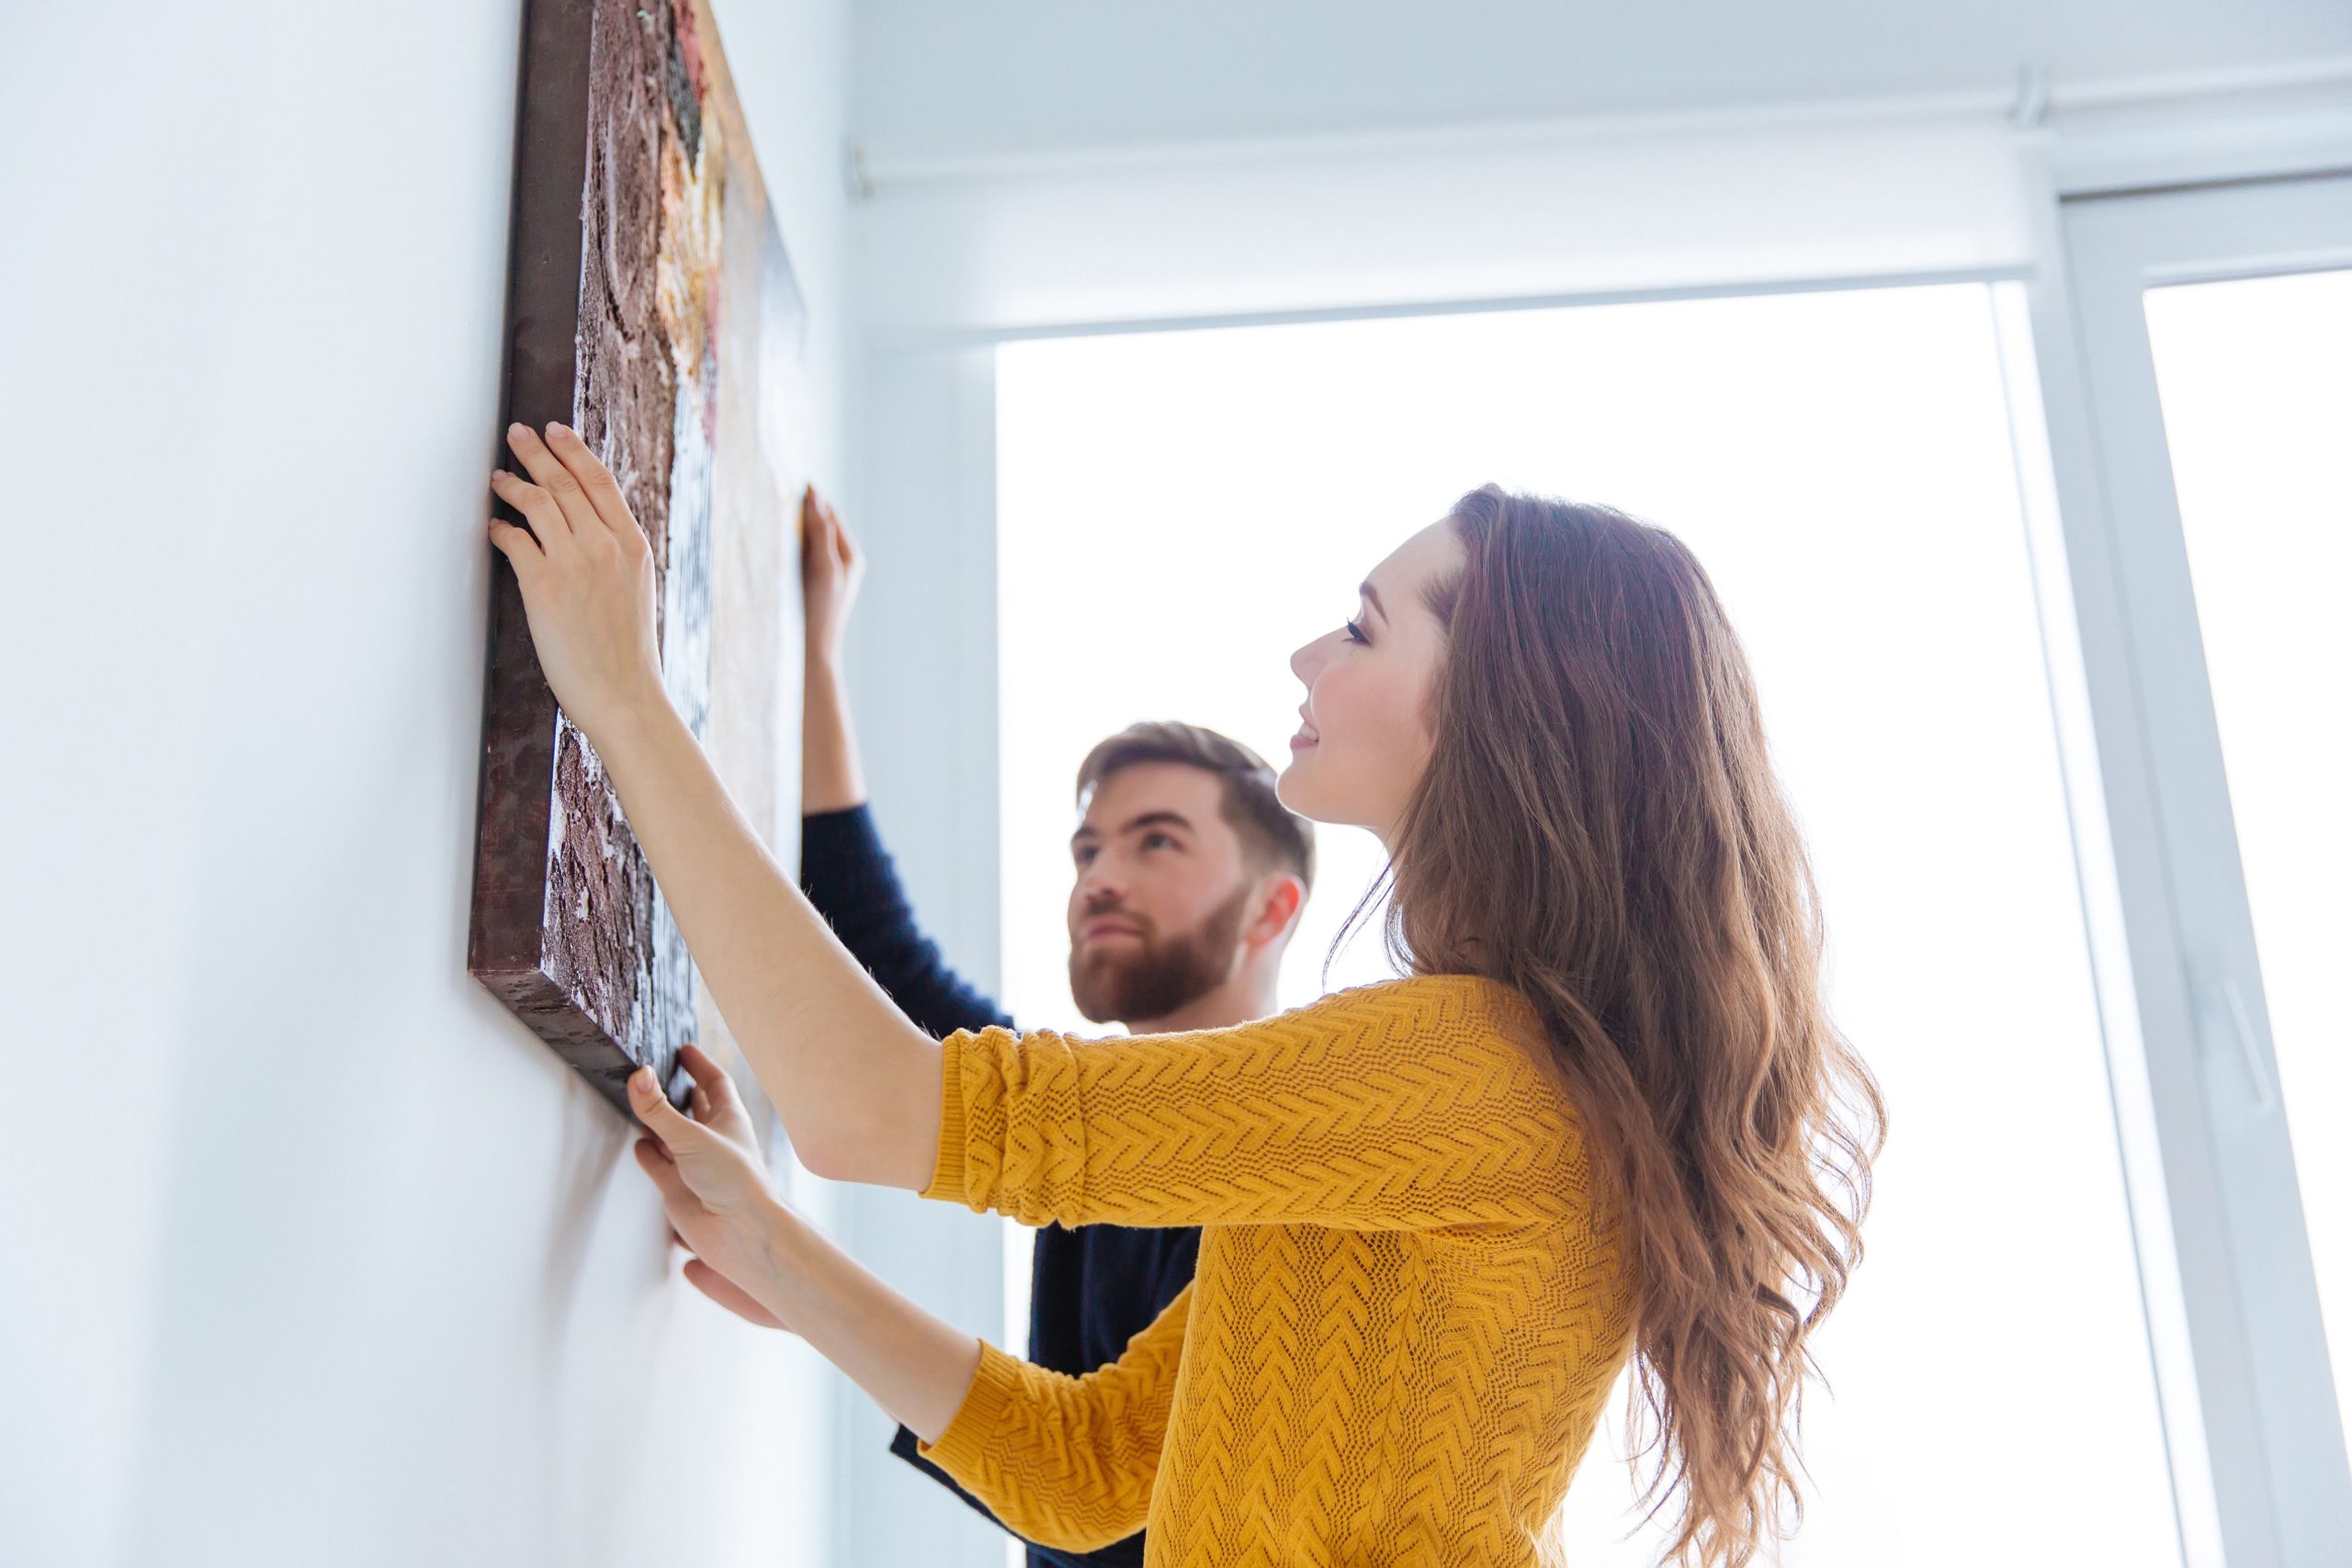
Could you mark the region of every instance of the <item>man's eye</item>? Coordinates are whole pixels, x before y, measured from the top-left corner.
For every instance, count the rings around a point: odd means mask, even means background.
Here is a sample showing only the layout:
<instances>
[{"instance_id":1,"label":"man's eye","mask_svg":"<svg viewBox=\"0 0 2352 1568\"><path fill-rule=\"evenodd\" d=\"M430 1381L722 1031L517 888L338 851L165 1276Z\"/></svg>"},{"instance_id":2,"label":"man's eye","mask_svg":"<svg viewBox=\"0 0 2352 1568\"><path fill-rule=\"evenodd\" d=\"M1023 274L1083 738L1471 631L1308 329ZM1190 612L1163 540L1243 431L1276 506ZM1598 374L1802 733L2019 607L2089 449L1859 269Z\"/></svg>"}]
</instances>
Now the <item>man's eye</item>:
<instances>
[{"instance_id":1,"label":"man's eye","mask_svg":"<svg viewBox=\"0 0 2352 1568\"><path fill-rule=\"evenodd\" d=\"M1166 833L1153 832L1146 835L1143 840L1143 846L1148 849L1158 847L1175 847L1175 840Z\"/></svg>"},{"instance_id":2,"label":"man's eye","mask_svg":"<svg viewBox=\"0 0 2352 1568\"><path fill-rule=\"evenodd\" d=\"M1077 866L1083 867L1089 863L1097 852L1090 847L1073 851L1073 860Z\"/></svg>"}]
</instances>

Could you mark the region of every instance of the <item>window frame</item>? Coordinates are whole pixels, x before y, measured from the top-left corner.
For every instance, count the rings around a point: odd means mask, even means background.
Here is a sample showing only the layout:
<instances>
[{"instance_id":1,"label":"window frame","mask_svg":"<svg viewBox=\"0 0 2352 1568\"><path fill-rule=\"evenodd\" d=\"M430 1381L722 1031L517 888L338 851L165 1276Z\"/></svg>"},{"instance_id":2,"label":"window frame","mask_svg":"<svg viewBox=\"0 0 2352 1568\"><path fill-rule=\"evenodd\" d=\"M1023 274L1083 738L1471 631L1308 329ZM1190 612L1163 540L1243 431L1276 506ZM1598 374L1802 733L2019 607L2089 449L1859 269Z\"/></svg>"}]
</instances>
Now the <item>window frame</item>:
<instances>
[{"instance_id":1,"label":"window frame","mask_svg":"<svg viewBox=\"0 0 2352 1568\"><path fill-rule=\"evenodd\" d=\"M2323 1562L2352 1537L2352 1487L2270 1035L2143 299L2151 287L2352 266L2352 173L2070 195L2056 214L2064 270L2044 273L2029 289L2059 496L2058 507L2113 878L2141 1062L2117 1074L2120 1122L2147 1118L2154 1157L2127 1162L2175 1477L2187 1562L2239 1567ZM2124 1103L2129 1077L2143 1082L2144 1101Z\"/></svg>"}]
</instances>

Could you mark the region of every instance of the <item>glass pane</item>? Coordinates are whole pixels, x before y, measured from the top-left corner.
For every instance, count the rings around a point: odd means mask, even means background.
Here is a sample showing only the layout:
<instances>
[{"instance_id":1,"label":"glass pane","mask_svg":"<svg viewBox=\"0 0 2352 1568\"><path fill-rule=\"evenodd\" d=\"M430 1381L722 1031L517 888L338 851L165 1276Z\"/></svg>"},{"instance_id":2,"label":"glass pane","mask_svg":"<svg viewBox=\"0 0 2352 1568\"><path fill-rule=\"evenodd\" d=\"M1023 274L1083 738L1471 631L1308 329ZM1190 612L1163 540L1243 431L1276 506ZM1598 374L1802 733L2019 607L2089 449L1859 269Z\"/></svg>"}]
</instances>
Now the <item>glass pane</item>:
<instances>
[{"instance_id":1,"label":"glass pane","mask_svg":"<svg viewBox=\"0 0 2352 1568\"><path fill-rule=\"evenodd\" d=\"M1063 975L1070 774L1092 741L1141 716L1212 724L1282 760L1300 695L1286 656L1351 612L1363 571L1467 489L1487 480L1621 505L1678 530L1708 566L1752 655L1780 765L1811 833L1833 935L1833 1003L1889 1093L1892 1133L1856 1290L1817 1344L1834 1388L1805 1402L1809 1510L1784 1563L1881 1568L2008 1561L2176 1563L2175 1529L1986 289L1972 285L1023 343L999 355L1003 940L1008 1002L1023 1021L1076 1025ZM1568 1562L1654 1561L1656 1529L1620 1542L1631 1522L1620 1432L1605 1427L1571 1494L1566 1526ZM1289 960L1287 1002L1315 997L1325 945L1377 860L1367 837L1326 829L1326 869ZM1375 943L1361 941L1333 971L1336 984L1379 973Z\"/></svg>"},{"instance_id":2,"label":"glass pane","mask_svg":"<svg viewBox=\"0 0 2352 1568\"><path fill-rule=\"evenodd\" d=\"M2334 271L2161 288L2145 298L2158 383L2287 1118L2341 1408L2352 1412L2352 1031L2341 989L2352 950L2352 744L2346 728L2352 581L2352 271Z\"/></svg>"}]
</instances>

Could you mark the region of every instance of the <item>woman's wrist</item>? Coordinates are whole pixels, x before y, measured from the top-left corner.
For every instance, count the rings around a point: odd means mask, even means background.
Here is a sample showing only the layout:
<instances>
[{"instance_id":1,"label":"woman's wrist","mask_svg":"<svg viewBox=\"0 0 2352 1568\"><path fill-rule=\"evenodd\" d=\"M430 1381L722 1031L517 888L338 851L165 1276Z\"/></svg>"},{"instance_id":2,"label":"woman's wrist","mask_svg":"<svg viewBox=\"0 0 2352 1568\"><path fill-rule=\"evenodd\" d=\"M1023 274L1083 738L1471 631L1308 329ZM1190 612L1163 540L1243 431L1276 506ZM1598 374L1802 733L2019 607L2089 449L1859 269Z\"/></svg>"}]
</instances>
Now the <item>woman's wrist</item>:
<instances>
[{"instance_id":1,"label":"woman's wrist","mask_svg":"<svg viewBox=\"0 0 2352 1568\"><path fill-rule=\"evenodd\" d=\"M664 688L655 682L607 706L580 727L608 767L613 760L632 749L662 739L665 728L683 728L683 722Z\"/></svg>"},{"instance_id":2,"label":"woman's wrist","mask_svg":"<svg viewBox=\"0 0 2352 1568\"><path fill-rule=\"evenodd\" d=\"M737 1282L784 1325L865 1389L888 1414L927 1440L936 1441L945 1431L965 1400L983 1356L978 1341L905 1299L786 1205L775 1201L763 1218L765 1262L759 1280Z\"/></svg>"},{"instance_id":3,"label":"woman's wrist","mask_svg":"<svg viewBox=\"0 0 2352 1568\"><path fill-rule=\"evenodd\" d=\"M764 1201L759 1219L764 1243L761 1252L765 1263L760 1279L736 1281L789 1331L805 1335L805 1303L801 1297L810 1275L813 1259L808 1245L809 1234L806 1221L779 1198L770 1195Z\"/></svg>"}]
</instances>

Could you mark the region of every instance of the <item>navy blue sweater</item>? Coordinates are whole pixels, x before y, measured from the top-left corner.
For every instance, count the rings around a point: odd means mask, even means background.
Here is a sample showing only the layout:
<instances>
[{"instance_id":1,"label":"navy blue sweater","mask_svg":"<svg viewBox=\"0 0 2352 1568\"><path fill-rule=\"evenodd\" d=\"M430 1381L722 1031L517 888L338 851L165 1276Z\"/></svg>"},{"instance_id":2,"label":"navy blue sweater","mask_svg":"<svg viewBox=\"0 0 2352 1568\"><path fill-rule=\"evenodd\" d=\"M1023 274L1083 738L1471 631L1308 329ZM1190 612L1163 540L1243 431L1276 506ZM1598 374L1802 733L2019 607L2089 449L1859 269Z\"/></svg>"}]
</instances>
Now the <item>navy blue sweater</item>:
<instances>
[{"instance_id":1,"label":"navy blue sweater","mask_svg":"<svg viewBox=\"0 0 2352 1568\"><path fill-rule=\"evenodd\" d=\"M944 962L935 943L923 935L867 808L862 807L803 818L801 886L848 949L917 1025L934 1036L1010 1023L995 1002L963 981ZM1199 1232L1189 1228L1134 1228L1100 1224L1069 1229L1051 1224L1037 1232L1034 1252L1029 1352L1031 1360L1050 1370L1079 1376L1117 1359L1132 1337L1149 1325L1193 1277ZM1029 1568L1141 1568L1145 1535L1140 1531L1110 1546L1081 1553L1028 1544ZM988 1508L916 1451L916 1436L901 1427L891 1450L992 1519Z\"/></svg>"}]
</instances>

